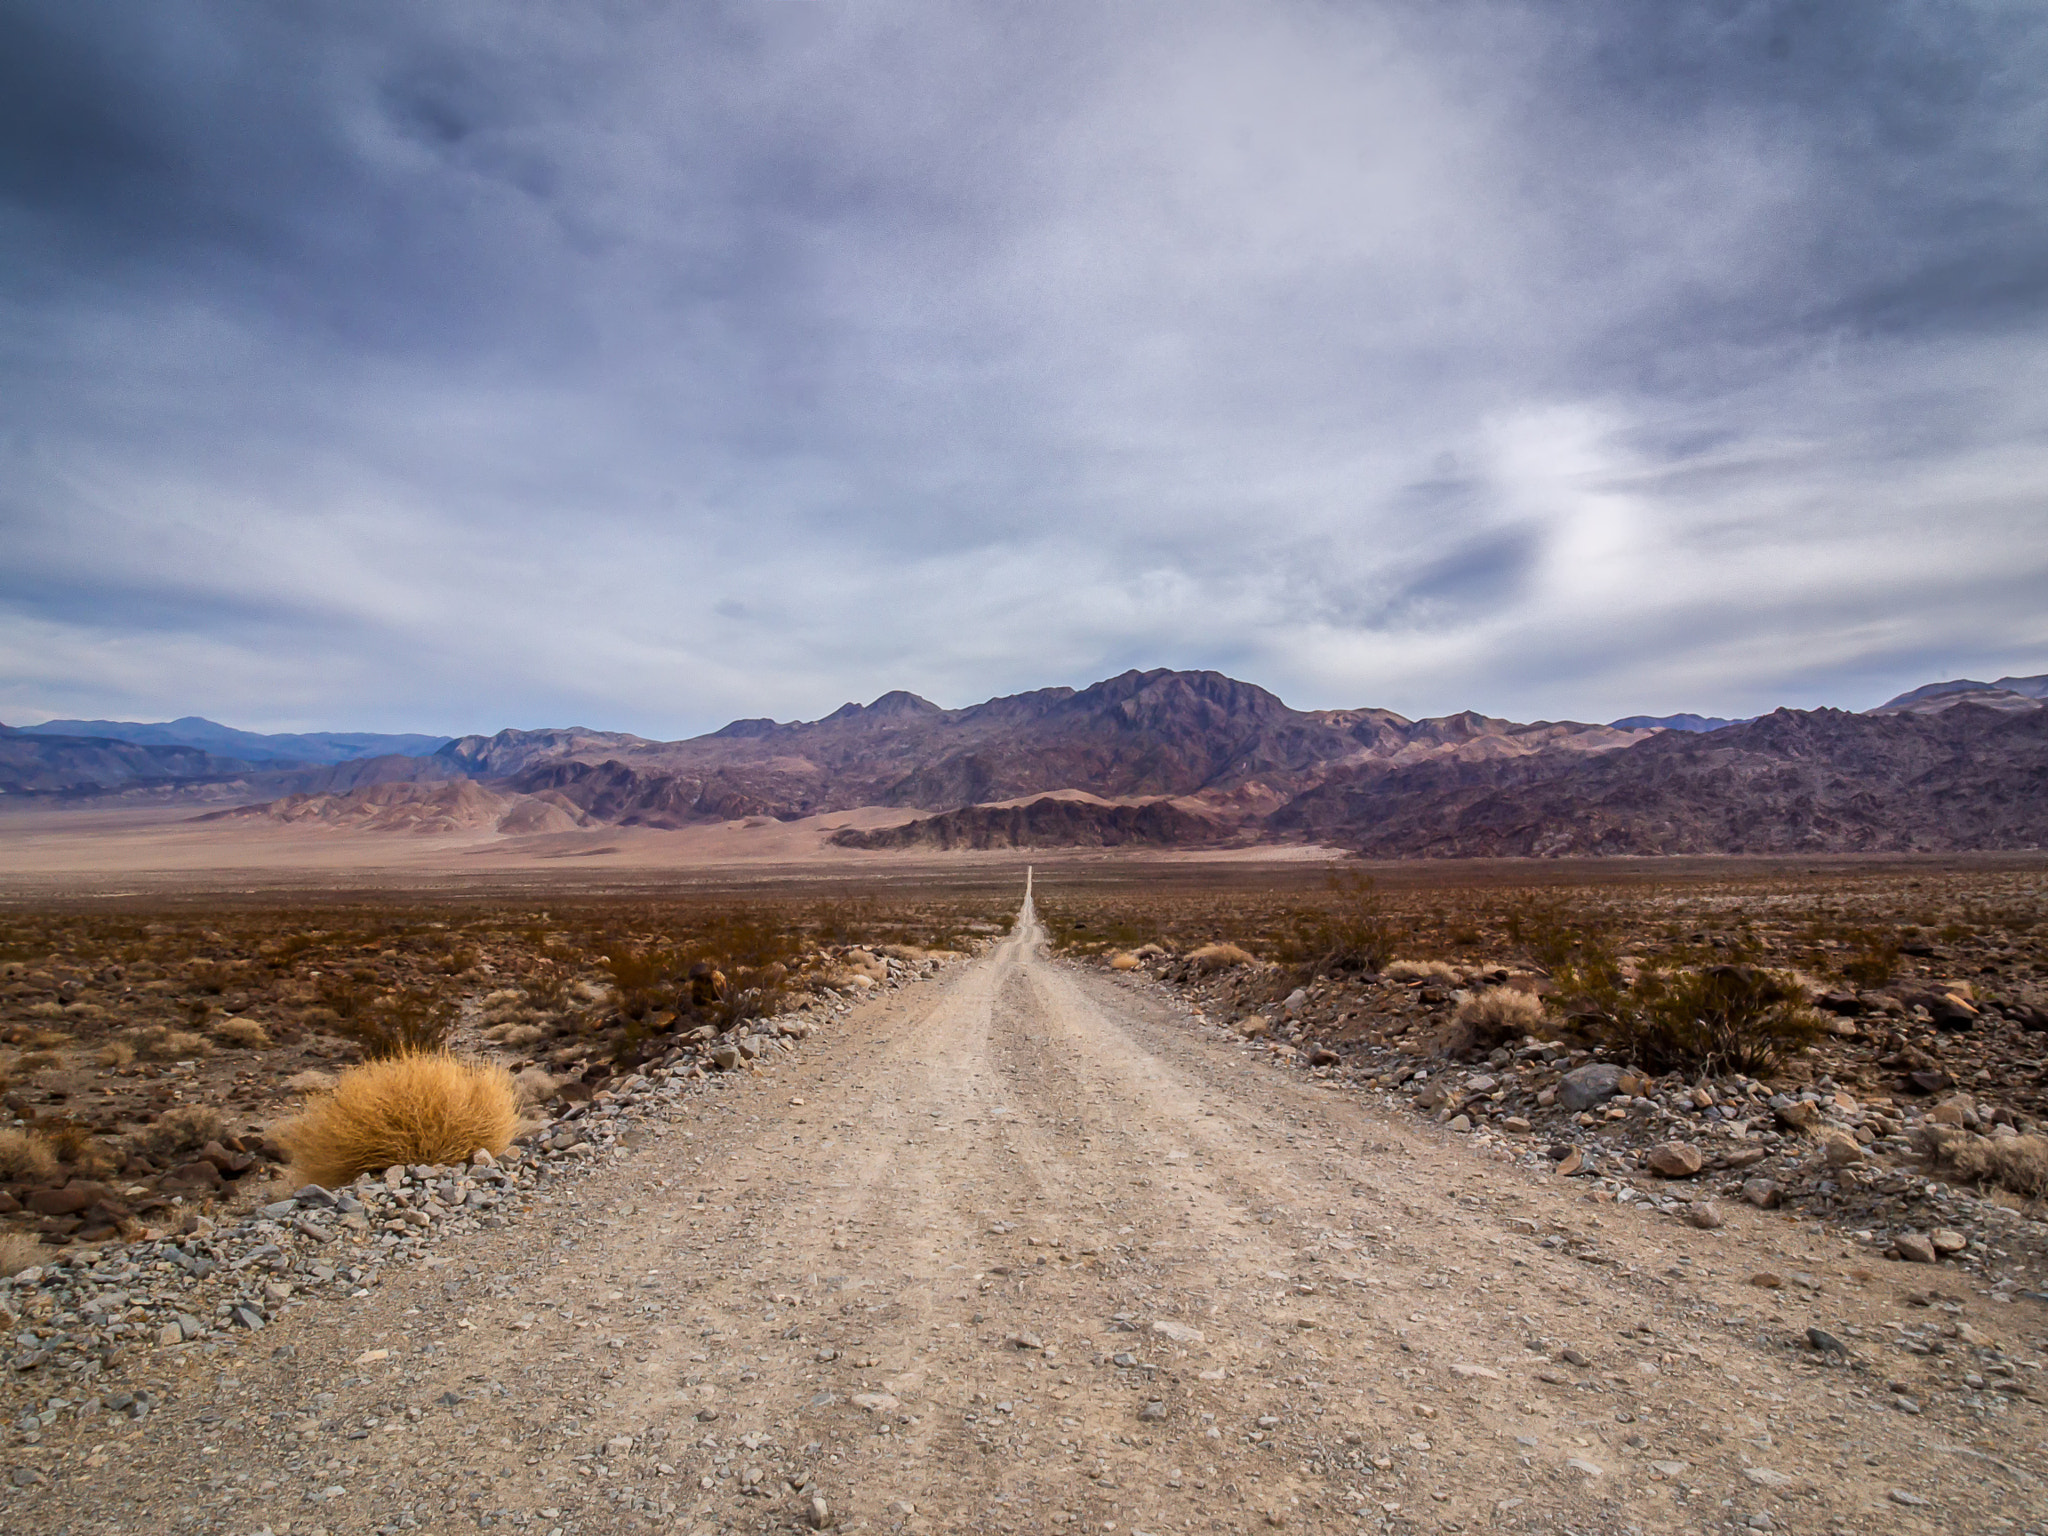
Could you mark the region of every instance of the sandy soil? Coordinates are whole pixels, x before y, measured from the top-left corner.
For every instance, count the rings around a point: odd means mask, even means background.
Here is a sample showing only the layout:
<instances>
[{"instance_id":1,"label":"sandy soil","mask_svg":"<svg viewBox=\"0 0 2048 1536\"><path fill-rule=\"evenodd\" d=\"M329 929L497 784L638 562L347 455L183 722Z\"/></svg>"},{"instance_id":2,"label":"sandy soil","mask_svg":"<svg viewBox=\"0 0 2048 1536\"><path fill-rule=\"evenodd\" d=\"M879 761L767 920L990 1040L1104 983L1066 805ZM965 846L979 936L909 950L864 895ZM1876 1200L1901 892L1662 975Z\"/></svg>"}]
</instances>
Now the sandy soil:
<instances>
[{"instance_id":1,"label":"sandy soil","mask_svg":"<svg viewBox=\"0 0 2048 1536\"><path fill-rule=\"evenodd\" d=\"M828 841L835 830L891 827L924 813L897 808L867 807L788 822L759 818L669 830L612 826L516 838L490 833L429 836L247 821L205 821L194 807L152 805L115 807L0 807L0 890L33 895L100 895L255 883L258 887L467 883L517 885L523 877L588 882L614 876L638 879L672 872L741 871L799 879L810 875L895 877L912 869L984 867L1018 871L1033 859L1217 865L1322 865L1343 854L1317 844L1218 850L998 850L968 855L849 850Z\"/></svg>"},{"instance_id":2,"label":"sandy soil","mask_svg":"<svg viewBox=\"0 0 2048 1536\"><path fill-rule=\"evenodd\" d=\"M649 1133L626 1168L355 1301L293 1313L231 1355L187 1358L168 1404L129 1433L52 1428L38 1454L47 1484L9 1489L0 1525L11 1531L526 1529L542 1532L794 1530L819 1497L840 1529L970 1532L1369 1531L2020 1531L2044 1521L2043 1409L2021 1396L1970 1412L1925 1388L1958 1362L1904 1353L1882 1339L1945 1274L1906 1270L1762 1212L1736 1211L1714 1232L1588 1202L1576 1186L1488 1160L1465 1142L1277 1066L1134 988L1044 959L1028 905L1017 936L941 984L892 995L780 1067L736 1077ZM2022 1350L2040 1318L1964 1295L1940 1316ZM1847 1343L1847 1362L1806 1344L1811 1324ZM1927 1405L1918 1417L1894 1408L1894 1381ZM1777 1290L1746 1283L1765 1268L1791 1280Z\"/></svg>"}]
</instances>

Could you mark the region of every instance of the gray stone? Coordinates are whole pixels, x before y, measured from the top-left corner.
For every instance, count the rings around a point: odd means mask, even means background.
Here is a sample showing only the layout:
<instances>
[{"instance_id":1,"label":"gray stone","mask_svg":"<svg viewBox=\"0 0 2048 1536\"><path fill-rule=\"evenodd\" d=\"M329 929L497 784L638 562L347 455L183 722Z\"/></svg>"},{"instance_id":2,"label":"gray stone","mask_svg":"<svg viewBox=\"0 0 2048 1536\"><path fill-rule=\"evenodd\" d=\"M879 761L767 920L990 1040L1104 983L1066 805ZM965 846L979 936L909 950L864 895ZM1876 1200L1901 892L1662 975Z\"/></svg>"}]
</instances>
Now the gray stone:
<instances>
[{"instance_id":1,"label":"gray stone","mask_svg":"<svg viewBox=\"0 0 2048 1536\"><path fill-rule=\"evenodd\" d=\"M1167 1409L1164 1401L1155 1399L1147 1402L1140 1410L1139 1417L1142 1421L1153 1422L1165 1421L1167 1414Z\"/></svg>"},{"instance_id":2,"label":"gray stone","mask_svg":"<svg viewBox=\"0 0 2048 1536\"><path fill-rule=\"evenodd\" d=\"M1582 1112L1603 1104L1618 1092L1626 1069L1616 1063L1592 1063L1566 1073L1558 1085L1558 1103L1569 1112Z\"/></svg>"}]
</instances>

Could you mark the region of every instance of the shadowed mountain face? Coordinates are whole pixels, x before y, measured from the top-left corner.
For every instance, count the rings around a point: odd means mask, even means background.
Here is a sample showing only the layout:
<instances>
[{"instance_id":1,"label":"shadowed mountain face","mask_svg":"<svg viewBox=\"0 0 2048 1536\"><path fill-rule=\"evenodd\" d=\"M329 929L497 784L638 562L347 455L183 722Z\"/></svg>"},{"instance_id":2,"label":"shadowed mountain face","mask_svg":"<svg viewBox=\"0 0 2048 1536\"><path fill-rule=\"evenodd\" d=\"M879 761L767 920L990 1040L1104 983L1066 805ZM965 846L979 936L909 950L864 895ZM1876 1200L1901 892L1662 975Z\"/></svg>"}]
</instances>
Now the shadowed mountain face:
<instances>
[{"instance_id":1,"label":"shadowed mountain face","mask_svg":"<svg viewBox=\"0 0 2048 1536\"><path fill-rule=\"evenodd\" d=\"M830 838L840 846L865 849L927 849L934 850L1063 847L1183 846L1218 842L1224 834L1216 822L1162 799L1131 805L1106 805L1090 801L1045 797L1020 805L996 806L973 805L890 828L867 830L843 829Z\"/></svg>"},{"instance_id":2,"label":"shadowed mountain face","mask_svg":"<svg viewBox=\"0 0 2048 1536\"><path fill-rule=\"evenodd\" d=\"M1836 711L1779 711L1756 721L1705 735L1668 732L1601 757L1542 757L1483 764L1432 762L1388 771L1354 770L1299 797L1268 820L1271 831L1318 837L1379 857L1948 851L2048 846L2048 709L2014 713L1964 704L1933 714L1859 715Z\"/></svg>"}]
</instances>

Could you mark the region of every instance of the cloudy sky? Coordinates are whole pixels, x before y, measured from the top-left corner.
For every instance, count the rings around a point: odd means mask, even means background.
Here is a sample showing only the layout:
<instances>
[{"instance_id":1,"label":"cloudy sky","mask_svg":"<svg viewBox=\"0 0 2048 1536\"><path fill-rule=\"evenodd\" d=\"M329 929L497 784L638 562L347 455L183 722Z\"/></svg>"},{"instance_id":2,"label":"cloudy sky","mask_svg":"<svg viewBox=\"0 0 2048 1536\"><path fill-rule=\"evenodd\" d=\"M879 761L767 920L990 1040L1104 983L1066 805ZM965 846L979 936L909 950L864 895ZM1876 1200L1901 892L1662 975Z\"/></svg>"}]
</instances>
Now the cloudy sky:
<instances>
[{"instance_id":1,"label":"cloudy sky","mask_svg":"<svg viewBox=\"0 0 2048 1536\"><path fill-rule=\"evenodd\" d=\"M576 722L673 737L744 715L807 717L902 686L949 704L1141 666L1217 667L1310 705L1559 717L1870 703L1931 678L2048 671L2048 21L2036 0L1584 0L1164 0L332 3L22 2L0 10L0 720L201 713L244 727L473 730Z\"/></svg>"}]
</instances>

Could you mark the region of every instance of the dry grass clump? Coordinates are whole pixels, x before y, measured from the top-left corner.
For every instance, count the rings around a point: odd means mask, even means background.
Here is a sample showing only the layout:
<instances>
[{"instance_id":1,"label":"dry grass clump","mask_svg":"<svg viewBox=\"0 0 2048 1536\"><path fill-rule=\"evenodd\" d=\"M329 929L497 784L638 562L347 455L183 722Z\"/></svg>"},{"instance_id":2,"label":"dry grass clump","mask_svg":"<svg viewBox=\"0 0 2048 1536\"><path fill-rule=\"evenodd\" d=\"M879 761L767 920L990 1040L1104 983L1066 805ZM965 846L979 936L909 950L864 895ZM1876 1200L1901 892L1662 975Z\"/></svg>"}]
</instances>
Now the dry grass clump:
<instances>
[{"instance_id":1,"label":"dry grass clump","mask_svg":"<svg viewBox=\"0 0 2048 1536\"><path fill-rule=\"evenodd\" d=\"M33 1132L10 1128L0 1130L0 1179L11 1182L44 1179L54 1174L57 1167L57 1158L44 1138Z\"/></svg>"},{"instance_id":2,"label":"dry grass clump","mask_svg":"<svg viewBox=\"0 0 2048 1536\"><path fill-rule=\"evenodd\" d=\"M268 1048L272 1043L269 1033L260 1021L244 1017L229 1017L219 1021L212 1026L210 1033L215 1040L238 1048L259 1050Z\"/></svg>"},{"instance_id":3,"label":"dry grass clump","mask_svg":"<svg viewBox=\"0 0 2048 1536\"><path fill-rule=\"evenodd\" d=\"M1198 969L1205 971L1221 970L1255 963L1255 956L1235 943L1213 942L1202 946L1188 953L1187 960Z\"/></svg>"},{"instance_id":4,"label":"dry grass clump","mask_svg":"<svg viewBox=\"0 0 2048 1536\"><path fill-rule=\"evenodd\" d=\"M1922 1150L1957 1181L1981 1185L1991 1184L2031 1200L2048 1198L2048 1137L2037 1134L1986 1138L1955 1127L1927 1127L1921 1138Z\"/></svg>"},{"instance_id":5,"label":"dry grass clump","mask_svg":"<svg viewBox=\"0 0 2048 1536\"><path fill-rule=\"evenodd\" d=\"M212 1048L210 1042L200 1034L157 1026L137 1031L133 1037L134 1046L143 1055L156 1060L172 1060L189 1059L209 1054Z\"/></svg>"},{"instance_id":6,"label":"dry grass clump","mask_svg":"<svg viewBox=\"0 0 2048 1536\"><path fill-rule=\"evenodd\" d=\"M481 1021L486 1027L486 1033L490 1033L491 1028L525 1024L532 1020L534 1012L526 992L518 988L504 988L486 995L479 1004Z\"/></svg>"},{"instance_id":7,"label":"dry grass clump","mask_svg":"<svg viewBox=\"0 0 2048 1536\"><path fill-rule=\"evenodd\" d=\"M1117 971L1126 972L1138 969L1141 963L1135 955L1128 952L1119 952L1110 956L1107 962L1108 968Z\"/></svg>"},{"instance_id":8,"label":"dry grass clump","mask_svg":"<svg viewBox=\"0 0 2048 1536\"><path fill-rule=\"evenodd\" d=\"M63 1058L55 1052L44 1050L25 1052L15 1060L12 1069L15 1073L26 1076L60 1067L63 1063Z\"/></svg>"},{"instance_id":9,"label":"dry grass clump","mask_svg":"<svg viewBox=\"0 0 2048 1536\"><path fill-rule=\"evenodd\" d=\"M1545 1017L1539 998L1508 987L1493 987L1460 1001L1443 1047L1446 1054L1457 1057L1484 1054L1539 1030Z\"/></svg>"},{"instance_id":10,"label":"dry grass clump","mask_svg":"<svg viewBox=\"0 0 2048 1536\"><path fill-rule=\"evenodd\" d=\"M197 1105L182 1105L167 1111L134 1139L137 1147L151 1157L162 1159L183 1152L197 1150L227 1134L226 1122L219 1111L209 1106Z\"/></svg>"},{"instance_id":11,"label":"dry grass clump","mask_svg":"<svg viewBox=\"0 0 2048 1536\"><path fill-rule=\"evenodd\" d=\"M369 1062L344 1072L333 1090L315 1100L304 1113L281 1129L280 1138L300 1179L334 1188L365 1173L397 1164L443 1164L463 1161L478 1148L501 1154L518 1130L519 1090L509 1072L500 1067L437 1052L398 1054Z\"/></svg>"},{"instance_id":12,"label":"dry grass clump","mask_svg":"<svg viewBox=\"0 0 2048 1536\"><path fill-rule=\"evenodd\" d=\"M113 1069L128 1066L135 1060L136 1052L134 1045L127 1041L118 1040L108 1042L97 1051L95 1058L99 1067Z\"/></svg>"},{"instance_id":13,"label":"dry grass clump","mask_svg":"<svg viewBox=\"0 0 2048 1536\"><path fill-rule=\"evenodd\" d=\"M523 1104L540 1104L552 1099L561 1086L555 1077L539 1066L530 1066L517 1074L514 1080Z\"/></svg>"},{"instance_id":14,"label":"dry grass clump","mask_svg":"<svg viewBox=\"0 0 2048 1536\"><path fill-rule=\"evenodd\" d=\"M1435 981L1455 986L1463 980L1462 973L1446 962L1397 959L1388 963L1381 973L1385 979L1395 981Z\"/></svg>"},{"instance_id":15,"label":"dry grass clump","mask_svg":"<svg viewBox=\"0 0 2048 1536\"><path fill-rule=\"evenodd\" d=\"M538 1025L527 1023L504 1023L484 1031L485 1037L514 1050L524 1049L547 1038L549 1031Z\"/></svg>"},{"instance_id":16,"label":"dry grass clump","mask_svg":"<svg viewBox=\"0 0 2048 1536\"><path fill-rule=\"evenodd\" d=\"M285 1080L284 1086L296 1093L309 1094L330 1090L336 1085L337 1079L334 1074L317 1069L307 1069L294 1074Z\"/></svg>"},{"instance_id":17,"label":"dry grass clump","mask_svg":"<svg viewBox=\"0 0 2048 1536\"><path fill-rule=\"evenodd\" d=\"M39 1241L23 1233L11 1232L0 1235L0 1277L11 1277L39 1264L44 1250Z\"/></svg>"}]
</instances>

